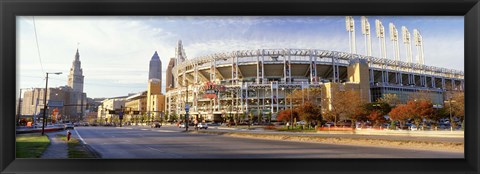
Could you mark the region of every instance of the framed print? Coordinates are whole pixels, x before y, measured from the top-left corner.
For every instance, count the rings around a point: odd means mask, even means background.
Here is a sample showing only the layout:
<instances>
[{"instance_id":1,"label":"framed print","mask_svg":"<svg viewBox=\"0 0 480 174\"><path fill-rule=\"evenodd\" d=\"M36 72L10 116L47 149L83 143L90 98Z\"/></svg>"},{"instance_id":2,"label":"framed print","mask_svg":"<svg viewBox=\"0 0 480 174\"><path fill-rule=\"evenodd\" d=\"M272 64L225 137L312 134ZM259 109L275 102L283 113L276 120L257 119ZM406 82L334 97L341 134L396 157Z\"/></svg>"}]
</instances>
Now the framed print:
<instances>
[{"instance_id":1,"label":"framed print","mask_svg":"<svg viewBox=\"0 0 480 174\"><path fill-rule=\"evenodd\" d=\"M1 1L1 104L1 173L115 173L234 173L238 172L259 173L287 172L292 173L478 173L478 123L477 96L479 13L478 0L458 2L452 0L407 2L358 1L233 1L229 2L217 1L99 1Z\"/></svg>"}]
</instances>

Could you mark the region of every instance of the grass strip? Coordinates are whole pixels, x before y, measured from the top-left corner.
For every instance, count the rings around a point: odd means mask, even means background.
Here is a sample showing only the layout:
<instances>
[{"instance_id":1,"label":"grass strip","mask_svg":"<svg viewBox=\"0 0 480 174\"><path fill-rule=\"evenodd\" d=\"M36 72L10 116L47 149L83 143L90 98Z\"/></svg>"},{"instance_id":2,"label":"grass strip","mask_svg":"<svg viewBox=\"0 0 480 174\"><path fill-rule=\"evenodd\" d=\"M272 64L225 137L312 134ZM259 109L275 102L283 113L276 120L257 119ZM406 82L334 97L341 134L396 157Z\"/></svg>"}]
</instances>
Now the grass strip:
<instances>
[{"instance_id":1,"label":"grass strip","mask_svg":"<svg viewBox=\"0 0 480 174\"><path fill-rule=\"evenodd\" d=\"M91 153L84 144L83 144L76 138L71 137L67 144L68 148L68 158L94 158L96 157L92 154ZM61 139L62 141L66 141L66 135L60 134L56 134L56 137Z\"/></svg>"},{"instance_id":2,"label":"grass strip","mask_svg":"<svg viewBox=\"0 0 480 174\"><path fill-rule=\"evenodd\" d=\"M325 137L313 136L297 135L265 134L257 133L235 132L224 132L202 131L198 131L198 133L211 134L229 136L238 137L253 138L294 141L311 142L325 143L343 145L357 145L364 146L387 147L391 147L407 149L424 150L438 150L456 152L464 152L464 143L456 142L436 142L413 140L391 140L383 139L365 138Z\"/></svg>"},{"instance_id":3,"label":"grass strip","mask_svg":"<svg viewBox=\"0 0 480 174\"><path fill-rule=\"evenodd\" d=\"M46 135L42 136L41 134L37 133L33 133L31 134L20 134L16 135L16 158L40 158L43 152L46 150L50 143L50 141Z\"/></svg>"}]
</instances>

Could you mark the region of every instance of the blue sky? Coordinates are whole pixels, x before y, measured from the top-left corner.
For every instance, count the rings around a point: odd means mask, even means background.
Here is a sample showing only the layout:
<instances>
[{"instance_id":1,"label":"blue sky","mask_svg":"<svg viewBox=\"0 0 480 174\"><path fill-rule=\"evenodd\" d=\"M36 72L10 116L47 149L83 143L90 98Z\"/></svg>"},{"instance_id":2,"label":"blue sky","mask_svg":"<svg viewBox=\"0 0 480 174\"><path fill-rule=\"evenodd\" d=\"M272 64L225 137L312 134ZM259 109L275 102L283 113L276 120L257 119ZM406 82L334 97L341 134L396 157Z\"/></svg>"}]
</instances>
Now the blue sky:
<instances>
[{"instance_id":1,"label":"blue sky","mask_svg":"<svg viewBox=\"0 0 480 174\"><path fill-rule=\"evenodd\" d=\"M53 16L35 17L35 24L40 53L39 57L35 40L35 33L32 16L18 16L17 21L17 84L20 88L45 87L44 72L63 72L63 74L49 78L49 86L62 86L67 84L67 78L77 47L80 51L80 57L85 78L84 90L88 97L115 97L146 90L148 74L148 63L156 50L162 61L162 70L165 71L169 58L174 57L176 40L182 40L188 58L220 52L248 49L289 48L322 49L349 52L348 34L345 29L345 16L312 16L308 17L294 16L222 16L198 17L186 16L118 17L65 17ZM385 27L387 36L387 57L391 57L392 47L388 34L388 23L393 22L401 35L401 26L406 26L413 36L413 29L418 29L424 38L425 64L435 66L460 70L464 71L464 21L463 16L454 17L450 16L368 16L372 32L372 56L379 56L378 40L375 36L375 19L380 19ZM364 38L361 33L360 16L355 16L357 53L365 55ZM400 59L405 61L405 49L400 39ZM165 72L163 72L163 87L165 84ZM412 47L414 58L417 49Z\"/></svg>"}]
</instances>

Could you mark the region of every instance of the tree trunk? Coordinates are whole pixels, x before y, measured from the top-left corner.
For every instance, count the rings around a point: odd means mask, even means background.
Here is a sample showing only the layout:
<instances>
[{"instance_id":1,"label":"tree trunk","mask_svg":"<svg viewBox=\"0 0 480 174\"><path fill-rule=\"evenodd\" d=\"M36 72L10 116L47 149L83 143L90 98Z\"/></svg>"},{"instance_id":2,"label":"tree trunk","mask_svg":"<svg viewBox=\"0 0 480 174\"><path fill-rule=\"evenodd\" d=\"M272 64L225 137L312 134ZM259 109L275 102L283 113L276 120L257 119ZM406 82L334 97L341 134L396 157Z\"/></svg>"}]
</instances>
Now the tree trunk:
<instances>
[{"instance_id":1,"label":"tree trunk","mask_svg":"<svg viewBox=\"0 0 480 174\"><path fill-rule=\"evenodd\" d=\"M336 127L337 119L337 115L335 115L334 118L334 127Z\"/></svg>"}]
</instances>

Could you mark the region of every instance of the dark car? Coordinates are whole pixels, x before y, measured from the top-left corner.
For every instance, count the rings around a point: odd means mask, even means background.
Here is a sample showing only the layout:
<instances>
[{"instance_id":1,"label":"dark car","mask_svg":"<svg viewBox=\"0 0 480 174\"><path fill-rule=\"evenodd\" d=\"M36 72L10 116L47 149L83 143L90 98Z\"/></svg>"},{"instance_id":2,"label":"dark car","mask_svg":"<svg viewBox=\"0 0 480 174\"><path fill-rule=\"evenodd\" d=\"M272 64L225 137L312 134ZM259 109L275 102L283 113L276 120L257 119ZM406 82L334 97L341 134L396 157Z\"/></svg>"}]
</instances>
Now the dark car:
<instances>
[{"instance_id":1,"label":"dark car","mask_svg":"<svg viewBox=\"0 0 480 174\"><path fill-rule=\"evenodd\" d=\"M151 128L160 128L162 125L158 122L154 122L151 126Z\"/></svg>"}]
</instances>

